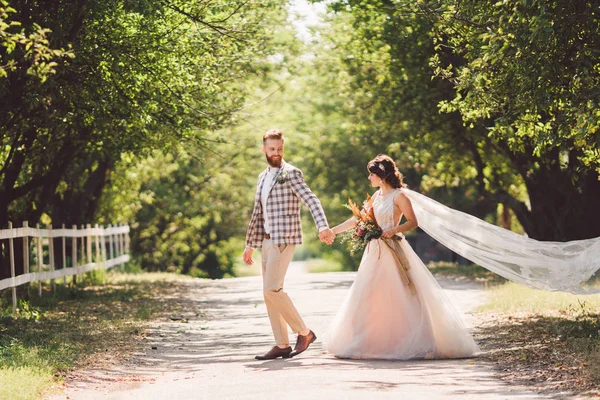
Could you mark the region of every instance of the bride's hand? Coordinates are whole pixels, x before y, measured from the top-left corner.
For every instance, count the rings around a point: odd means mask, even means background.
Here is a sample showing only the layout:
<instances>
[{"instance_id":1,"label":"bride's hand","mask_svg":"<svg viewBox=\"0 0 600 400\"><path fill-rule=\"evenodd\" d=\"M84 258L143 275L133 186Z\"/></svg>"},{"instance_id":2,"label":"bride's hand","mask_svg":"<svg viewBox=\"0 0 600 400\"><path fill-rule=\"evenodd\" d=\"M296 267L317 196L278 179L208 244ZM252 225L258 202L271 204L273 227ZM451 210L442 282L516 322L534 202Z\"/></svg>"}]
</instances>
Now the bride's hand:
<instances>
[{"instance_id":1,"label":"bride's hand","mask_svg":"<svg viewBox=\"0 0 600 400\"><path fill-rule=\"evenodd\" d=\"M393 237L397 232L396 233L396 228L388 228L382 232L382 237L385 238L389 239Z\"/></svg>"}]
</instances>

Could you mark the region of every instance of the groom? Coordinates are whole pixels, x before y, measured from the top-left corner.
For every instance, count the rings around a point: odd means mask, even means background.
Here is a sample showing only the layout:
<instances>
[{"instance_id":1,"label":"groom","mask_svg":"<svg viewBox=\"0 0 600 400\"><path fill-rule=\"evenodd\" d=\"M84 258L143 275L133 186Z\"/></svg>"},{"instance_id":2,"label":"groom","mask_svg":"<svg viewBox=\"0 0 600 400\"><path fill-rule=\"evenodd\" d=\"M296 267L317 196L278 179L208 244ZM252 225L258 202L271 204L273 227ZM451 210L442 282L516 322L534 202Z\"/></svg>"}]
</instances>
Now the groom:
<instances>
[{"instance_id":1,"label":"groom","mask_svg":"<svg viewBox=\"0 0 600 400\"><path fill-rule=\"evenodd\" d=\"M308 329L283 287L284 279L296 245L302 243L302 235L300 211L300 202L304 203L309 209L319 231L319 237L322 242L329 244L333 242L335 235L328 226L327 220L320 202L307 185L300 170L283 160L284 140L282 132L276 129L271 129L264 134L262 150L265 154L268 165L267 169L260 174L253 211L246 235L246 248L243 255L244 262L250 266L254 263L252 256L254 248L261 247L262 261L263 293L276 345L264 355L256 356L258 360L274 359L279 357L289 358L304 352L316 338L315 333ZM288 326L299 335L293 352L290 346L288 335Z\"/></svg>"}]
</instances>

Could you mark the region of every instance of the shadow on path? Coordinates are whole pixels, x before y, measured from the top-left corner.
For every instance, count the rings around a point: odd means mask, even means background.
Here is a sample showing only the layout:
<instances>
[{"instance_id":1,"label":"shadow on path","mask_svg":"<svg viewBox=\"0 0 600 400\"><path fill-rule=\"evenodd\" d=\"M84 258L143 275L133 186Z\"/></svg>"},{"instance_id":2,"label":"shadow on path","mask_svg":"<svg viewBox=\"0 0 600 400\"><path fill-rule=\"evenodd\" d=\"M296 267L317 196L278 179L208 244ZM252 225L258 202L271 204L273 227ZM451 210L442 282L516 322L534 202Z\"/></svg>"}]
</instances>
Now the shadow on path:
<instances>
[{"instance_id":1,"label":"shadow on path","mask_svg":"<svg viewBox=\"0 0 600 400\"><path fill-rule=\"evenodd\" d=\"M166 320L155 323L147 334L144 350L123 364L111 369L85 371L67 392L69 399L137 399L264 398L395 398L405 395L409 398L465 398L470 396L477 399L516 397L523 399L547 398L515 388L509 388L495 377L491 367L479 359L392 361L382 360L358 360L338 359L323 352L319 340L302 355L289 360L255 361L254 356L265 352L274 345L262 296L260 276L217 281L199 280L181 282L186 291L175 295L181 308L176 312L188 322ZM308 326L320 337L326 330L354 279L355 273L328 273L324 274L295 274L286 280L286 288ZM476 285L442 278L439 282L448 292L451 299L463 313L482 303L485 297L482 288ZM300 382L302 388L290 389L287 383ZM290 334L291 343L296 339Z\"/></svg>"}]
</instances>

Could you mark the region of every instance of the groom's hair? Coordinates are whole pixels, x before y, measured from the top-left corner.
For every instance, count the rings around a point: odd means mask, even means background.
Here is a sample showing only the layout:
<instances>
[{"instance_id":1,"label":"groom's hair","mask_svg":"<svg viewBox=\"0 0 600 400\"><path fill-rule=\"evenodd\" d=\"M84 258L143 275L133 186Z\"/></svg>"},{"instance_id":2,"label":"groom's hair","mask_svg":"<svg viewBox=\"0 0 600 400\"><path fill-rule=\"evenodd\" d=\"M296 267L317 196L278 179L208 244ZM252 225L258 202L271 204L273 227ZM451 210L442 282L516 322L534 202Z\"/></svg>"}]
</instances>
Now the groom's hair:
<instances>
[{"instance_id":1,"label":"groom's hair","mask_svg":"<svg viewBox=\"0 0 600 400\"><path fill-rule=\"evenodd\" d=\"M263 145L268 139L283 140L283 133L278 129L273 128L267 131L263 136Z\"/></svg>"}]
</instances>

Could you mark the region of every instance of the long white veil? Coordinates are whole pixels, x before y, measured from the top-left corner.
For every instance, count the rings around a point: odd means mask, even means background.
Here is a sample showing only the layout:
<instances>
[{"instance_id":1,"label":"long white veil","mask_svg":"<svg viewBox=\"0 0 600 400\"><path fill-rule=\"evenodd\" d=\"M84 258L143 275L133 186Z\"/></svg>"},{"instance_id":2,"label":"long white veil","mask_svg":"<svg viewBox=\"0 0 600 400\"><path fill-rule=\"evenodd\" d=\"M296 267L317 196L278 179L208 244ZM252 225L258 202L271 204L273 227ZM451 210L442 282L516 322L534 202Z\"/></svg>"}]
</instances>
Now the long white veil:
<instances>
[{"instance_id":1,"label":"long white veil","mask_svg":"<svg viewBox=\"0 0 600 400\"><path fill-rule=\"evenodd\" d=\"M548 291L561 291L579 294L600 293L600 287L592 287L588 282L600 267L600 238L562 242L543 242L525 237L513 232L488 223L468 214L447 207L423 195L407 189L402 189L403 193L410 199L420 227L436 240L456 253L485 268L507 279L530 287Z\"/></svg>"}]
</instances>

